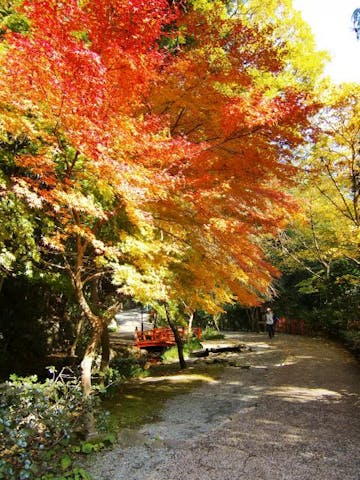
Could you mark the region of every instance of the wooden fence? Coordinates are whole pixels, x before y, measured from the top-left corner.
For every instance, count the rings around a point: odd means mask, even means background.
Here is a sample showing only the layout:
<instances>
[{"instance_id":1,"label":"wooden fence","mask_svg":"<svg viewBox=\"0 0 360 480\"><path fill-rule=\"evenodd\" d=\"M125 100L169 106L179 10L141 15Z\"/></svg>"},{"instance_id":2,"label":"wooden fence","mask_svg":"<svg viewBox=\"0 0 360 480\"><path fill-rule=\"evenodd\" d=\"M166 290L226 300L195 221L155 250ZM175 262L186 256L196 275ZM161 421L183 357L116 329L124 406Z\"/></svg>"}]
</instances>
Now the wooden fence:
<instances>
[{"instance_id":1,"label":"wooden fence","mask_svg":"<svg viewBox=\"0 0 360 480\"><path fill-rule=\"evenodd\" d=\"M298 319L291 319L283 317L280 317L278 321L276 323L276 331L284 333L304 335L310 334L306 324L304 320Z\"/></svg>"}]
</instances>

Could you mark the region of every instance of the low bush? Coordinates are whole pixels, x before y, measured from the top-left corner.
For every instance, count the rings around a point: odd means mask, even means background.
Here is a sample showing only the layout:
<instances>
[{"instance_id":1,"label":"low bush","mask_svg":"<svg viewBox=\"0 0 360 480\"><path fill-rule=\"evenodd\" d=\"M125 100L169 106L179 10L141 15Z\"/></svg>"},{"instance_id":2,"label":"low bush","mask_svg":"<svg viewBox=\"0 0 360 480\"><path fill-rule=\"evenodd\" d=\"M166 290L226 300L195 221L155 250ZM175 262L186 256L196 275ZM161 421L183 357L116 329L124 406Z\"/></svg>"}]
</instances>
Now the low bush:
<instances>
[{"instance_id":1,"label":"low bush","mask_svg":"<svg viewBox=\"0 0 360 480\"><path fill-rule=\"evenodd\" d=\"M54 480L71 479L86 480L91 478L83 468L74 467L73 458L77 451L87 453L82 450L86 442L80 442L78 434L84 431L84 414L94 408L94 398L84 398L79 381L69 371L64 369L58 374L52 370L52 377L41 383L36 376L24 377L11 376L9 380L0 386L0 449L2 453L0 461L0 477L9 480L39 479L44 480ZM75 443L80 446L74 447Z\"/></svg>"},{"instance_id":2,"label":"low bush","mask_svg":"<svg viewBox=\"0 0 360 480\"><path fill-rule=\"evenodd\" d=\"M209 340L224 339L224 334L221 333L216 329L209 327L207 327L202 333L202 338L205 340Z\"/></svg>"},{"instance_id":3,"label":"low bush","mask_svg":"<svg viewBox=\"0 0 360 480\"><path fill-rule=\"evenodd\" d=\"M139 362L138 358L131 356L127 357L115 357L111 362L108 368L102 372L99 372L94 379L94 390L98 392L103 396L111 396L112 394L117 392L119 385L129 378L140 377L148 374Z\"/></svg>"},{"instance_id":4,"label":"low bush","mask_svg":"<svg viewBox=\"0 0 360 480\"><path fill-rule=\"evenodd\" d=\"M193 351L197 350L202 349L202 345L200 341L196 336L192 337L183 344L183 348L184 356L186 357L190 353ZM178 352L177 347L176 345L170 348L169 348L163 353L162 358L164 361L168 361L177 359L178 357Z\"/></svg>"},{"instance_id":5,"label":"low bush","mask_svg":"<svg viewBox=\"0 0 360 480\"><path fill-rule=\"evenodd\" d=\"M110 367L118 372L119 375L124 379L141 376L144 374L144 370L139 361L137 357L130 356L128 357L117 357L112 360L110 364Z\"/></svg>"},{"instance_id":6,"label":"low bush","mask_svg":"<svg viewBox=\"0 0 360 480\"><path fill-rule=\"evenodd\" d=\"M360 331L358 330L342 330L339 335L340 339L351 352L359 359L360 359Z\"/></svg>"}]
</instances>

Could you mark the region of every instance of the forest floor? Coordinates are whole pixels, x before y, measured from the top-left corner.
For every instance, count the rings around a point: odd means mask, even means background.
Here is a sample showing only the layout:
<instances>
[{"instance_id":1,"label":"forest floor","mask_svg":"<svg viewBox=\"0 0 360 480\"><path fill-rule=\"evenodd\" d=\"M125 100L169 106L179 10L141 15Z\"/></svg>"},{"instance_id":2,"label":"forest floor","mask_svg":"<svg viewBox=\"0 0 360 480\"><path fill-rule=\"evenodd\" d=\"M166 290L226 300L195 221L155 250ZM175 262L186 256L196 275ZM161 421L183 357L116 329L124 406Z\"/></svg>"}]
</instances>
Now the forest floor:
<instances>
[{"instance_id":1,"label":"forest floor","mask_svg":"<svg viewBox=\"0 0 360 480\"><path fill-rule=\"evenodd\" d=\"M249 350L239 353L224 354L216 360L223 362L224 367L212 374L214 365L205 364L209 375L203 377L203 381L184 393L176 395L165 402L156 420L135 428L125 428L120 431L118 442L111 450L101 452L89 458L86 466L96 480L250 480L360 480L360 365L343 347L327 340L280 334L270 341L265 334L238 334L231 334L222 342L212 342L218 344L246 344ZM193 364L186 370L189 380L204 363L212 356ZM147 385L152 382L155 390L161 376L142 379ZM170 382L176 382L177 376L173 375Z\"/></svg>"}]
</instances>

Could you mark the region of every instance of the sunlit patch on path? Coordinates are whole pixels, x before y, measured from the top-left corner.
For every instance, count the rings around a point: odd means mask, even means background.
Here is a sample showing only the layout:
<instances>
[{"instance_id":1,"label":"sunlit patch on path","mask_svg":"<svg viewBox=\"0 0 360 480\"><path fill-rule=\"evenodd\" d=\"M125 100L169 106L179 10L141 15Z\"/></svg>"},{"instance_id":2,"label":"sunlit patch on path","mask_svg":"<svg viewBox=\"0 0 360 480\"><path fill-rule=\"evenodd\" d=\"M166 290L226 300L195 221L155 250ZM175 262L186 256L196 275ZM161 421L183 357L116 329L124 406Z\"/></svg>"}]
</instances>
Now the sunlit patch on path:
<instances>
[{"instance_id":1,"label":"sunlit patch on path","mask_svg":"<svg viewBox=\"0 0 360 480\"><path fill-rule=\"evenodd\" d=\"M331 390L318 388L305 388L289 386L284 386L282 387L278 387L270 390L267 394L277 396L286 401L293 402L306 402L318 400L336 400L341 398L343 396L339 393Z\"/></svg>"}]
</instances>

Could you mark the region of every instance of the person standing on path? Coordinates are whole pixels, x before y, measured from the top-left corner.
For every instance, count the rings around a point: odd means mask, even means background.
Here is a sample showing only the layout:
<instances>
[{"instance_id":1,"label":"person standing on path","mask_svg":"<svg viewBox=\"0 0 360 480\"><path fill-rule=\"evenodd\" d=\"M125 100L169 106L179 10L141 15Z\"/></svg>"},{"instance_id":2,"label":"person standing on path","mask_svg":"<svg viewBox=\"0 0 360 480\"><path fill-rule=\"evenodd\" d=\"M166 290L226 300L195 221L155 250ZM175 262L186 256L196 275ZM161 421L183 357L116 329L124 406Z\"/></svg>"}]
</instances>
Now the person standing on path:
<instances>
[{"instance_id":1,"label":"person standing on path","mask_svg":"<svg viewBox=\"0 0 360 480\"><path fill-rule=\"evenodd\" d=\"M275 333L274 328L274 314L271 308L269 306L266 310L265 315L266 325L266 329L268 333L270 339L272 339Z\"/></svg>"}]
</instances>

